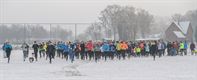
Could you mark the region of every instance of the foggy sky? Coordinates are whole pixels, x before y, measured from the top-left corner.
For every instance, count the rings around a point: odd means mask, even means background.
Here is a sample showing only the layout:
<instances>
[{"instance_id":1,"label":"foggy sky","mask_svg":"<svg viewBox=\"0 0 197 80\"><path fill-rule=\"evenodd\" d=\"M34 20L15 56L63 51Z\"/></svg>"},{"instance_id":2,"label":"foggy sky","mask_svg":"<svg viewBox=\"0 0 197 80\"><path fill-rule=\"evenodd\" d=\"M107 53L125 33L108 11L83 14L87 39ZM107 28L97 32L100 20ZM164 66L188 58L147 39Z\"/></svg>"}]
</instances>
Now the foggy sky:
<instances>
[{"instance_id":1,"label":"foggy sky","mask_svg":"<svg viewBox=\"0 0 197 80\"><path fill-rule=\"evenodd\" d=\"M197 9L197 0L0 0L0 23L89 23L96 22L100 12L101 11L109 5L116 4L124 6L126 5L133 6L135 7L144 9L148 11L152 14L156 16L169 17L174 14L176 13L185 14L188 10L192 10Z\"/></svg>"}]
</instances>

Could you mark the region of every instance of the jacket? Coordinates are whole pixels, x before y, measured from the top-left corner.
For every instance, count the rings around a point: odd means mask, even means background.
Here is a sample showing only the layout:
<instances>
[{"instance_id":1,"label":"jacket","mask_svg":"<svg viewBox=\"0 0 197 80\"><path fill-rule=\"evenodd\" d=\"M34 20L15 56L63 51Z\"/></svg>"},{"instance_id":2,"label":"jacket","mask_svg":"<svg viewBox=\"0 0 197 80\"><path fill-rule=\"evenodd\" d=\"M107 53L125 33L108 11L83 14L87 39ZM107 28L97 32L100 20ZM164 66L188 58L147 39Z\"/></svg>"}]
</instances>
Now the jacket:
<instances>
[{"instance_id":1,"label":"jacket","mask_svg":"<svg viewBox=\"0 0 197 80\"><path fill-rule=\"evenodd\" d=\"M102 45L102 50L105 52L110 51L110 49L109 44L105 43Z\"/></svg>"},{"instance_id":2,"label":"jacket","mask_svg":"<svg viewBox=\"0 0 197 80\"><path fill-rule=\"evenodd\" d=\"M6 52L10 52L12 50L12 46L9 44L5 44L4 48Z\"/></svg>"}]
</instances>

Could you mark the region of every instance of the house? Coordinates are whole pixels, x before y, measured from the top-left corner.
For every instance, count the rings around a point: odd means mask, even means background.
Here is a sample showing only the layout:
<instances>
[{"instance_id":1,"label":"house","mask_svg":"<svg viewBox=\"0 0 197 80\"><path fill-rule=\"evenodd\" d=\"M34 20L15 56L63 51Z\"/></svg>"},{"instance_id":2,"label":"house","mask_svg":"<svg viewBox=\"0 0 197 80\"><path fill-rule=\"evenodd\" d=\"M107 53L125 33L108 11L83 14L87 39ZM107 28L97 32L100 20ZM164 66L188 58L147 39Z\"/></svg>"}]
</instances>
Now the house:
<instances>
[{"instance_id":1,"label":"house","mask_svg":"<svg viewBox=\"0 0 197 80\"><path fill-rule=\"evenodd\" d=\"M182 22L172 22L171 24L165 32L165 38L163 38L167 41L185 41L186 40L190 42L193 40L193 30L190 22L189 21L186 21Z\"/></svg>"}]
</instances>

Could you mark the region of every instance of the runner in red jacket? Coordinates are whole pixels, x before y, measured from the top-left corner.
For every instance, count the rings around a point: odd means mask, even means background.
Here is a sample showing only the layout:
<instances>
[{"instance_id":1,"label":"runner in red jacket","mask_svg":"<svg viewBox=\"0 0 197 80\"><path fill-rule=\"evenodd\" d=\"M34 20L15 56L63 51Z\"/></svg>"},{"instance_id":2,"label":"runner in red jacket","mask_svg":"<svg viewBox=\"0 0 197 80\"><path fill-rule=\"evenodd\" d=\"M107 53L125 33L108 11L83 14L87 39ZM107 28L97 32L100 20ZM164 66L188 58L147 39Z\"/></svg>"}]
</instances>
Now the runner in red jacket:
<instances>
[{"instance_id":1,"label":"runner in red jacket","mask_svg":"<svg viewBox=\"0 0 197 80\"><path fill-rule=\"evenodd\" d=\"M87 51L89 58L90 61L93 57L94 56L93 51L93 44L91 40L89 41L88 41L86 45Z\"/></svg>"}]
</instances>

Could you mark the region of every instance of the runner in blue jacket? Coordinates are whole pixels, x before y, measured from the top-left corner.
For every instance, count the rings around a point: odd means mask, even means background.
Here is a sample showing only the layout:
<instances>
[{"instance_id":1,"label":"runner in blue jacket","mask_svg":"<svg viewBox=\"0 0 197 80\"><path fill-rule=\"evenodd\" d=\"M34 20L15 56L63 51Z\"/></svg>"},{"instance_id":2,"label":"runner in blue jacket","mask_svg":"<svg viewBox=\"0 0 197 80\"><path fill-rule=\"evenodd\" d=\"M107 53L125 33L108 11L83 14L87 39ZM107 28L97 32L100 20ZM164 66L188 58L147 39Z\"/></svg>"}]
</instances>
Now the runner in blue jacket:
<instances>
[{"instance_id":1,"label":"runner in blue jacket","mask_svg":"<svg viewBox=\"0 0 197 80\"><path fill-rule=\"evenodd\" d=\"M105 61L106 61L108 56L109 56L110 47L108 43L104 42L103 46L102 44L102 49L104 53Z\"/></svg>"},{"instance_id":2,"label":"runner in blue jacket","mask_svg":"<svg viewBox=\"0 0 197 80\"><path fill-rule=\"evenodd\" d=\"M112 43L109 45L110 49L109 57L110 57L113 61L114 57L116 51L116 48L114 44Z\"/></svg>"},{"instance_id":3,"label":"runner in blue jacket","mask_svg":"<svg viewBox=\"0 0 197 80\"><path fill-rule=\"evenodd\" d=\"M8 59L8 64L10 60L11 50L12 52L12 47L10 43L8 42L4 45L4 49L6 53L6 55Z\"/></svg>"},{"instance_id":4,"label":"runner in blue jacket","mask_svg":"<svg viewBox=\"0 0 197 80\"><path fill-rule=\"evenodd\" d=\"M71 61L71 63L73 63L75 54L74 50L75 48L74 44L70 43L69 44L69 58Z\"/></svg>"},{"instance_id":5,"label":"runner in blue jacket","mask_svg":"<svg viewBox=\"0 0 197 80\"><path fill-rule=\"evenodd\" d=\"M69 47L68 43L64 44L63 44L62 48L63 46L63 54L62 58L66 58L66 60L68 60L69 48Z\"/></svg>"}]
</instances>

